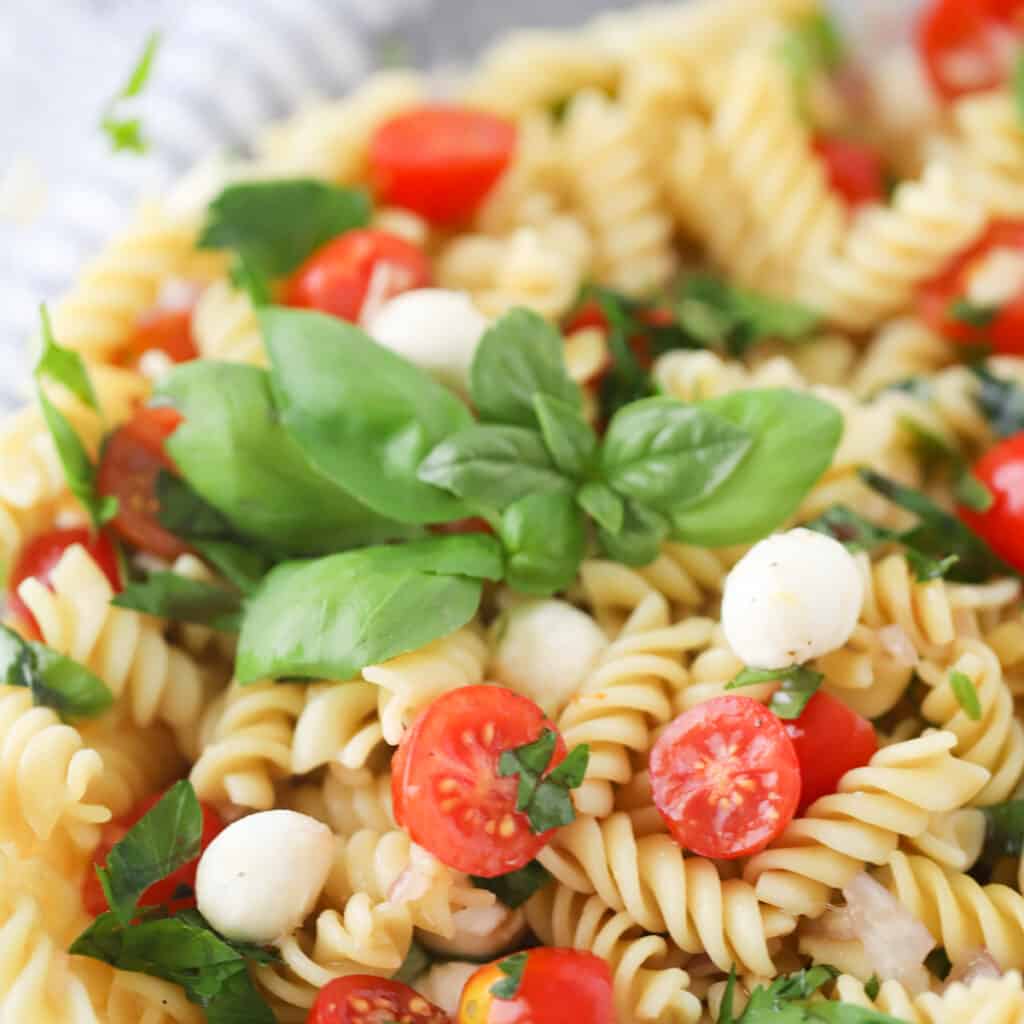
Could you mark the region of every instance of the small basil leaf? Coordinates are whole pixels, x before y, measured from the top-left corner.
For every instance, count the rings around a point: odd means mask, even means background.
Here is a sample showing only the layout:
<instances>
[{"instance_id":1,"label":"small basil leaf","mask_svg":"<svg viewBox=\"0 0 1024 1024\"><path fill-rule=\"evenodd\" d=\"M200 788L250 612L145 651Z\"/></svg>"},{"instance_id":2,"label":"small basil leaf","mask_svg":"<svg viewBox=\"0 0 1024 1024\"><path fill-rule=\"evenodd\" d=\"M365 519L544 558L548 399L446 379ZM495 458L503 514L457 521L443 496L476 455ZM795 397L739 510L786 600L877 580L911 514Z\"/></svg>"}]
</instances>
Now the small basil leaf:
<instances>
[{"instance_id":1,"label":"small basil leaf","mask_svg":"<svg viewBox=\"0 0 1024 1024\"><path fill-rule=\"evenodd\" d=\"M116 116L117 108L123 100L134 98L141 93L150 77L161 42L161 33L153 32L147 38L142 52L124 85L107 104L100 123L102 129L108 137L115 152L127 150L143 154L148 148L148 143L142 132L141 121L137 118L124 118Z\"/></svg>"},{"instance_id":2,"label":"small basil leaf","mask_svg":"<svg viewBox=\"0 0 1024 1024\"><path fill-rule=\"evenodd\" d=\"M570 789L579 787L583 782L589 761L589 748L587 744L581 744L574 747L562 762L553 769L548 777L547 781Z\"/></svg>"},{"instance_id":3,"label":"small basil leaf","mask_svg":"<svg viewBox=\"0 0 1024 1024\"><path fill-rule=\"evenodd\" d=\"M558 741L558 735L551 729L544 729L536 740L518 747L503 751L499 759L498 774L503 777L518 775L519 779L516 807L516 811L523 811L527 809L535 793L541 778L549 765Z\"/></svg>"},{"instance_id":4,"label":"small basil leaf","mask_svg":"<svg viewBox=\"0 0 1024 1024\"><path fill-rule=\"evenodd\" d=\"M408 985L412 985L433 963L433 959L429 952L421 945L417 941L413 940L402 964L392 977Z\"/></svg>"},{"instance_id":5,"label":"small basil leaf","mask_svg":"<svg viewBox=\"0 0 1024 1024\"><path fill-rule=\"evenodd\" d=\"M154 572L141 581L131 582L110 602L119 607L129 608L166 619L209 626L222 631L237 632L242 608L241 596L214 583L190 579L172 572Z\"/></svg>"},{"instance_id":6,"label":"small basil leaf","mask_svg":"<svg viewBox=\"0 0 1024 1024\"><path fill-rule=\"evenodd\" d=\"M163 879L199 855L202 827L202 813L194 791L189 781L181 781L172 786L152 809L137 822L109 853L105 867L96 868L111 911L122 924L128 924L134 916L139 898L154 883Z\"/></svg>"},{"instance_id":7,"label":"small basil leaf","mask_svg":"<svg viewBox=\"0 0 1024 1024\"><path fill-rule=\"evenodd\" d=\"M832 404L807 394L783 389L751 390L738 392L700 403L698 407L732 422L755 440L738 468L706 498L672 515L674 536L688 543L714 547L755 540L765 535L791 516L831 463L843 431L843 417Z\"/></svg>"},{"instance_id":8,"label":"small basil leaf","mask_svg":"<svg viewBox=\"0 0 1024 1024\"><path fill-rule=\"evenodd\" d=\"M496 998L506 1000L514 999L518 992L521 985L528 958L528 953L520 952L507 957L496 964L499 969L505 977L491 986L490 991Z\"/></svg>"},{"instance_id":9,"label":"small basil leaf","mask_svg":"<svg viewBox=\"0 0 1024 1024\"><path fill-rule=\"evenodd\" d=\"M871 551L882 544L899 540L899 532L870 522L848 507L837 505L831 507L814 519L803 524L804 527L830 536L846 546L849 551Z\"/></svg>"},{"instance_id":10,"label":"small basil leaf","mask_svg":"<svg viewBox=\"0 0 1024 1024\"><path fill-rule=\"evenodd\" d=\"M980 721L982 716L982 709L978 693L971 678L961 671L954 669L949 672L949 684L955 697L969 719L973 721Z\"/></svg>"},{"instance_id":11,"label":"small basil leaf","mask_svg":"<svg viewBox=\"0 0 1024 1024\"><path fill-rule=\"evenodd\" d=\"M468 502L502 508L529 495L568 493L572 484L554 464L539 434L523 427L488 424L470 426L450 436L431 451L418 469L419 480L446 490Z\"/></svg>"},{"instance_id":12,"label":"small basil leaf","mask_svg":"<svg viewBox=\"0 0 1024 1024\"><path fill-rule=\"evenodd\" d=\"M502 904L512 909L516 909L526 903L532 895L552 882L554 877L538 861L534 860L517 870L491 878L471 876L474 886L492 892Z\"/></svg>"},{"instance_id":13,"label":"small basil leaf","mask_svg":"<svg viewBox=\"0 0 1024 1024\"><path fill-rule=\"evenodd\" d=\"M732 422L698 406L688 405L671 398L650 398L626 406L613 417L605 436L601 457L604 478L614 490L668 515L708 497L737 469L753 443L752 434Z\"/></svg>"},{"instance_id":14,"label":"small basil leaf","mask_svg":"<svg viewBox=\"0 0 1024 1024\"><path fill-rule=\"evenodd\" d=\"M516 308L507 313L485 333L476 350L470 373L470 393L481 420L533 428L538 426L533 399L539 394L560 400L575 409L581 408L582 398L579 388L571 379L565 369L563 354L564 343L558 331L537 314L524 308Z\"/></svg>"},{"instance_id":15,"label":"small basil leaf","mask_svg":"<svg viewBox=\"0 0 1024 1024\"><path fill-rule=\"evenodd\" d=\"M591 482L584 485L577 494L576 501L598 524L601 528L613 535L617 535L622 531L625 518L625 501L605 484Z\"/></svg>"},{"instance_id":16,"label":"small basil leaf","mask_svg":"<svg viewBox=\"0 0 1024 1024\"><path fill-rule=\"evenodd\" d=\"M977 364L972 369L980 384L977 399L977 403L990 424L997 437L1004 438L1012 436L1024 430L1024 390L1013 381L998 377L982 364Z\"/></svg>"},{"instance_id":17,"label":"small basil leaf","mask_svg":"<svg viewBox=\"0 0 1024 1024\"><path fill-rule=\"evenodd\" d=\"M719 1012L717 1017L716 1024L736 1024L733 1014L735 987L737 978L734 964L730 969L730 971L720 1005Z\"/></svg>"},{"instance_id":18,"label":"small basil leaf","mask_svg":"<svg viewBox=\"0 0 1024 1024\"><path fill-rule=\"evenodd\" d=\"M767 682L779 682L780 686L772 696L769 706L778 717L784 719L795 719L800 717L810 700L818 690L824 679L823 674L801 665L792 665L781 669L769 669L747 668L742 671L727 684L726 689L734 689Z\"/></svg>"},{"instance_id":19,"label":"small basil leaf","mask_svg":"<svg viewBox=\"0 0 1024 1024\"><path fill-rule=\"evenodd\" d=\"M42 350L35 368L36 379L44 377L64 387L96 412L101 412L96 394L81 356L78 352L60 346L55 339L48 310L44 304L40 310L42 325Z\"/></svg>"},{"instance_id":20,"label":"small basil leaf","mask_svg":"<svg viewBox=\"0 0 1024 1024\"><path fill-rule=\"evenodd\" d=\"M945 577L959 561L959 555L953 554L941 558L930 556L908 547L905 552L908 564L913 571L917 582L924 582Z\"/></svg>"},{"instance_id":21,"label":"small basil leaf","mask_svg":"<svg viewBox=\"0 0 1024 1024\"><path fill-rule=\"evenodd\" d=\"M586 539L584 519L571 494L566 492L553 494L534 494L518 500L504 511L498 528L506 555L506 582L515 589L524 593L545 596L564 590L573 582L584 554Z\"/></svg>"},{"instance_id":22,"label":"small basil leaf","mask_svg":"<svg viewBox=\"0 0 1024 1024\"><path fill-rule=\"evenodd\" d=\"M225 516L203 498L183 479L163 469L158 473L155 485L155 491L159 507L158 516L161 526L178 536L187 539L237 539L237 530Z\"/></svg>"},{"instance_id":23,"label":"small basil leaf","mask_svg":"<svg viewBox=\"0 0 1024 1024\"><path fill-rule=\"evenodd\" d=\"M499 760L498 773L502 776L518 775L516 810L526 814L532 831L539 834L572 822L576 816L569 790L582 785L589 759L589 748L585 744L575 747L549 775L544 775L556 748L558 736L550 729L544 729L536 741L503 752Z\"/></svg>"},{"instance_id":24,"label":"small basil leaf","mask_svg":"<svg viewBox=\"0 0 1024 1024\"><path fill-rule=\"evenodd\" d=\"M613 533L602 527L598 532L601 548L610 559L630 565L640 566L649 564L657 558L669 531L669 522L661 514L634 501L626 501L624 518L620 530Z\"/></svg>"},{"instance_id":25,"label":"small basil leaf","mask_svg":"<svg viewBox=\"0 0 1024 1024\"><path fill-rule=\"evenodd\" d=\"M558 469L567 476L577 478L585 476L589 470L597 448L597 436L577 408L563 401L544 394L536 394L534 398L534 407L546 447Z\"/></svg>"},{"instance_id":26,"label":"small basil leaf","mask_svg":"<svg viewBox=\"0 0 1024 1024\"><path fill-rule=\"evenodd\" d=\"M358 328L335 317L306 311L271 308L261 311L260 320L271 361L274 395L284 423L311 463L338 486L380 514L407 523L447 522L467 515L468 511L450 494L419 479L416 472L428 453L446 438L473 423L469 410L451 393L408 361L376 344Z\"/></svg>"}]
</instances>

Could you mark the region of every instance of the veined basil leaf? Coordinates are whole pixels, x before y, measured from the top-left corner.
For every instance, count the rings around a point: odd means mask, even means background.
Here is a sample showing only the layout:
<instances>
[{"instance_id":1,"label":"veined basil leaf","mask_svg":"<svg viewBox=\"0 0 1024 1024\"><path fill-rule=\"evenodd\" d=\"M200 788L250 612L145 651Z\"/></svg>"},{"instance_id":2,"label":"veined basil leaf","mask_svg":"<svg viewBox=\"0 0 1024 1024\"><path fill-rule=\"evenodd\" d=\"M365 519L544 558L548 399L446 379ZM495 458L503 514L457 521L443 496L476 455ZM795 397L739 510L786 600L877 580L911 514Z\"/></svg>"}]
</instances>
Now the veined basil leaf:
<instances>
[{"instance_id":1,"label":"veined basil leaf","mask_svg":"<svg viewBox=\"0 0 1024 1024\"><path fill-rule=\"evenodd\" d=\"M409 534L409 530L366 507L314 468L288 433L273 402L267 373L255 367L202 360L178 366L160 388L184 416L184 421L167 441L167 449L190 487L230 522L237 532L262 542L272 549L295 554L311 554L399 538ZM214 521L196 518L192 530L222 540ZM162 506L162 514L179 524L187 513L187 507Z\"/></svg>"},{"instance_id":2,"label":"veined basil leaf","mask_svg":"<svg viewBox=\"0 0 1024 1024\"><path fill-rule=\"evenodd\" d=\"M570 791L582 784L589 760L589 748L585 743L574 747L560 764L545 775L557 745L557 736L551 729L544 729L538 739L530 743L504 751L499 759L498 774L502 776L518 776L516 810L526 814L532 831L537 834L571 823L576 818Z\"/></svg>"},{"instance_id":3,"label":"veined basil leaf","mask_svg":"<svg viewBox=\"0 0 1024 1024\"><path fill-rule=\"evenodd\" d=\"M737 469L705 499L672 515L673 535L688 543L714 547L759 539L790 517L830 464L843 432L843 417L833 405L805 393L781 389L753 389L698 403L698 407L732 422L753 437L753 444Z\"/></svg>"},{"instance_id":4,"label":"veined basil leaf","mask_svg":"<svg viewBox=\"0 0 1024 1024\"><path fill-rule=\"evenodd\" d=\"M579 388L566 373L563 355L564 343L557 330L536 313L524 308L515 308L507 313L485 333L477 348L470 372L470 389L472 400L482 420L533 428L538 427L533 398L538 394L557 399L576 409L581 408L582 398Z\"/></svg>"},{"instance_id":5,"label":"veined basil leaf","mask_svg":"<svg viewBox=\"0 0 1024 1024\"><path fill-rule=\"evenodd\" d=\"M305 311L268 308L259 314L272 366L273 391L286 426L314 466L350 494L380 514L407 523L446 522L471 513L450 494L419 479L416 471L429 452L445 439L474 422L466 406L423 371L374 342L358 328L335 317Z\"/></svg>"},{"instance_id":6,"label":"veined basil leaf","mask_svg":"<svg viewBox=\"0 0 1024 1024\"><path fill-rule=\"evenodd\" d=\"M572 491L572 483L555 466L539 434L523 427L492 424L480 424L469 427L450 436L433 449L419 467L419 480L451 492L459 498L474 504L502 508L528 495L566 493Z\"/></svg>"},{"instance_id":7,"label":"veined basil leaf","mask_svg":"<svg viewBox=\"0 0 1024 1024\"><path fill-rule=\"evenodd\" d=\"M506 554L506 582L515 589L528 594L549 595L565 589L572 583L583 557L586 540L583 515L569 492L528 495L506 508L502 516L499 530Z\"/></svg>"},{"instance_id":8,"label":"veined basil leaf","mask_svg":"<svg viewBox=\"0 0 1024 1024\"><path fill-rule=\"evenodd\" d=\"M635 501L627 500L624 506L624 516L621 528L614 532L600 526L598 533L603 552L610 558L628 565L640 566L649 564L657 558L662 544L668 535L670 525L665 516Z\"/></svg>"},{"instance_id":9,"label":"veined basil leaf","mask_svg":"<svg viewBox=\"0 0 1024 1024\"><path fill-rule=\"evenodd\" d=\"M111 601L113 605L132 609L163 618L184 622L205 625L225 632L238 632L242 603L239 595L214 583L191 579L172 572L153 572L141 581L131 582Z\"/></svg>"},{"instance_id":10,"label":"veined basil leaf","mask_svg":"<svg viewBox=\"0 0 1024 1024\"><path fill-rule=\"evenodd\" d=\"M476 876L471 876L474 886L493 892L500 902L506 906L515 909L526 903L534 893L552 882L553 878L544 866L534 859L520 869L499 876L487 878Z\"/></svg>"},{"instance_id":11,"label":"veined basil leaf","mask_svg":"<svg viewBox=\"0 0 1024 1024\"><path fill-rule=\"evenodd\" d=\"M602 528L614 536L622 531L625 519L625 501L605 484L591 482L584 485L577 494L576 501L594 520Z\"/></svg>"},{"instance_id":12,"label":"veined basil leaf","mask_svg":"<svg viewBox=\"0 0 1024 1024\"><path fill-rule=\"evenodd\" d=\"M272 571L249 599L242 625L235 675L243 683L269 677L305 677L349 679L366 667L422 646L461 627L475 614L481 595L483 578L498 579L502 576L501 550L497 540L489 535L470 534L386 547L365 548L308 562L285 563Z\"/></svg>"},{"instance_id":13,"label":"veined basil leaf","mask_svg":"<svg viewBox=\"0 0 1024 1024\"><path fill-rule=\"evenodd\" d=\"M984 364L978 364L971 368L980 383L977 402L997 437L1006 438L1014 435L1024 430L1024 389L1013 381L996 376Z\"/></svg>"},{"instance_id":14,"label":"veined basil leaf","mask_svg":"<svg viewBox=\"0 0 1024 1024\"><path fill-rule=\"evenodd\" d=\"M575 478L584 477L590 469L598 444L595 433L577 408L563 401L544 394L537 394L534 398L534 407L544 441L554 463L564 475Z\"/></svg>"},{"instance_id":15,"label":"veined basil leaf","mask_svg":"<svg viewBox=\"0 0 1024 1024\"><path fill-rule=\"evenodd\" d=\"M824 679L823 674L801 665L793 665L780 669L747 668L742 671L727 684L726 689L734 689L769 682L779 682L780 686L772 696L769 706L778 717L784 719L795 719L800 717L810 700L818 690Z\"/></svg>"},{"instance_id":16,"label":"veined basil leaf","mask_svg":"<svg viewBox=\"0 0 1024 1024\"><path fill-rule=\"evenodd\" d=\"M608 484L619 493L669 515L710 495L734 472L752 446L752 434L742 427L699 406L686 404L671 398L650 398L625 406L613 417L605 436L601 457L603 475Z\"/></svg>"}]
</instances>

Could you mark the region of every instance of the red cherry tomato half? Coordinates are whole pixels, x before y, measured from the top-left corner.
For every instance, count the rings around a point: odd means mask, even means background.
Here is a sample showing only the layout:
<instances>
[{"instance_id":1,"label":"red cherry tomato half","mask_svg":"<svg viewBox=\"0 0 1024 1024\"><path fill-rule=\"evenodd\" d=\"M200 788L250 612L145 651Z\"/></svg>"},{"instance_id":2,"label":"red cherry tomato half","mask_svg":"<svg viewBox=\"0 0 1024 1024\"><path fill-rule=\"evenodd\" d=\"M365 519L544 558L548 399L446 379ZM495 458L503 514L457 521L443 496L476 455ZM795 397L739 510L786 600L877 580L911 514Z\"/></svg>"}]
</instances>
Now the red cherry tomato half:
<instances>
[{"instance_id":1,"label":"red cherry tomato half","mask_svg":"<svg viewBox=\"0 0 1024 1024\"><path fill-rule=\"evenodd\" d=\"M783 726L793 745L799 763L802 787L797 814L801 813L818 798L835 792L842 777L846 772L867 764L878 749L878 741L872 723L829 694L819 690L810 700L799 718L784 721Z\"/></svg>"},{"instance_id":2,"label":"red cherry tomato half","mask_svg":"<svg viewBox=\"0 0 1024 1024\"><path fill-rule=\"evenodd\" d=\"M951 100L968 93L997 87L1008 78L1021 33L1024 7L1020 0L931 0L919 19L917 35L918 46L932 85L943 99Z\"/></svg>"},{"instance_id":3,"label":"red cherry tomato half","mask_svg":"<svg viewBox=\"0 0 1024 1024\"><path fill-rule=\"evenodd\" d=\"M1009 355L1024 355L1024 291L999 306L995 317L982 327L971 325L953 316L954 304L965 297L970 276L992 251L998 249L1024 250L1024 221L996 221L991 224L980 239L950 262L941 272L921 286L918 293L918 309L921 316L940 334L952 341L968 344L988 344L997 353Z\"/></svg>"},{"instance_id":4,"label":"red cherry tomato half","mask_svg":"<svg viewBox=\"0 0 1024 1024\"><path fill-rule=\"evenodd\" d=\"M829 180L833 189L840 194L849 206L854 207L867 203L884 201L886 193L885 169L881 155L874 147L843 139L822 137L815 140L814 148L825 164Z\"/></svg>"},{"instance_id":5,"label":"red cherry tomato half","mask_svg":"<svg viewBox=\"0 0 1024 1024\"><path fill-rule=\"evenodd\" d=\"M957 509L960 518L973 530L1002 558L1017 570L1024 571L1024 432L1001 442L989 450L974 466L974 474L988 488L994 499L989 509L983 512L962 506Z\"/></svg>"},{"instance_id":6,"label":"red cherry tomato half","mask_svg":"<svg viewBox=\"0 0 1024 1024\"><path fill-rule=\"evenodd\" d=\"M498 686L476 685L453 690L434 701L413 724L403 738L392 764L392 789L395 820L408 831L413 840L454 869L490 878L523 867L548 843L551 832L533 834L526 815L515 810L518 777L498 775L498 762L503 752L535 741L544 729L556 730L537 705L524 697ZM560 738L549 768L555 767L565 756L565 745Z\"/></svg>"},{"instance_id":7,"label":"red cherry tomato half","mask_svg":"<svg viewBox=\"0 0 1024 1024\"><path fill-rule=\"evenodd\" d=\"M175 363L183 363L197 358L199 354L192 336L192 315L190 310L171 310L167 311L154 311L142 319L132 337L119 354L118 362L125 366L136 367L140 359L147 351L160 350Z\"/></svg>"},{"instance_id":8,"label":"red cherry tomato half","mask_svg":"<svg viewBox=\"0 0 1024 1024\"><path fill-rule=\"evenodd\" d=\"M84 526L50 531L35 538L23 549L9 579L7 598L9 610L19 623L35 637L41 636L36 620L17 593L18 586L26 579L33 577L48 586L53 571L67 549L76 544L82 545L104 573L115 591L120 591L122 584L117 550L109 535L102 531L94 533Z\"/></svg>"},{"instance_id":9,"label":"red cherry tomato half","mask_svg":"<svg viewBox=\"0 0 1024 1024\"><path fill-rule=\"evenodd\" d=\"M509 977L499 966L502 960L481 967L467 982L460 1001L457 1024L566 1024L615 1024L615 1016L611 972L605 960L589 952L550 947L529 950L516 993L506 998L494 994L493 987Z\"/></svg>"},{"instance_id":10,"label":"red cherry tomato half","mask_svg":"<svg viewBox=\"0 0 1024 1024\"><path fill-rule=\"evenodd\" d=\"M759 702L744 696L721 696L695 707L672 721L650 752L650 767L653 801L677 841L685 848L709 858L731 859L759 852L781 833L793 817L800 797L800 771L796 753L780 719Z\"/></svg>"},{"instance_id":11,"label":"red cherry tomato half","mask_svg":"<svg viewBox=\"0 0 1024 1024\"><path fill-rule=\"evenodd\" d=\"M412 210L432 223L446 225L462 222L472 216L511 162L516 144L516 128L510 121L492 114L451 106L425 106L400 114L381 125L371 141L370 152L371 176L380 201Z\"/></svg>"},{"instance_id":12,"label":"red cherry tomato half","mask_svg":"<svg viewBox=\"0 0 1024 1024\"><path fill-rule=\"evenodd\" d=\"M348 975L332 981L321 990L309 1014L307 1024L390 1024L394 1022L408 1022L412 1024L451 1024L448 1015L425 999L408 986L398 981L367 975Z\"/></svg>"},{"instance_id":13,"label":"red cherry tomato half","mask_svg":"<svg viewBox=\"0 0 1024 1024\"><path fill-rule=\"evenodd\" d=\"M199 860L197 857L160 881L156 882L145 891L139 901L139 906L167 906L171 912L197 906L194 895L187 890L194 890ZM104 866L111 850L143 816L159 802L163 794L155 794L141 802L127 814L106 824L103 828L100 843L93 855L92 866ZM82 904L90 915L97 916L110 909L95 870L90 869L82 881ZM213 808L201 803L203 822L201 837L201 852L205 850L213 840L225 828L225 823Z\"/></svg>"},{"instance_id":14,"label":"red cherry tomato half","mask_svg":"<svg viewBox=\"0 0 1024 1024\"><path fill-rule=\"evenodd\" d=\"M118 498L118 512L110 525L121 538L140 549L170 561L189 550L187 545L160 525L158 518L158 503L155 490L157 476L161 470L176 471L172 461L165 451L165 441L183 421L181 415L171 408L139 408L132 420L117 429L108 439L103 450L97 478L99 493Z\"/></svg>"},{"instance_id":15,"label":"red cherry tomato half","mask_svg":"<svg viewBox=\"0 0 1024 1024\"><path fill-rule=\"evenodd\" d=\"M416 245L388 232L371 229L349 231L318 248L292 275L285 287L284 301L287 305L318 310L352 322L357 322L368 296L379 303L405 291L425 287L431 282L430 267L425 255Z\"/></svg>"}]
</instances>

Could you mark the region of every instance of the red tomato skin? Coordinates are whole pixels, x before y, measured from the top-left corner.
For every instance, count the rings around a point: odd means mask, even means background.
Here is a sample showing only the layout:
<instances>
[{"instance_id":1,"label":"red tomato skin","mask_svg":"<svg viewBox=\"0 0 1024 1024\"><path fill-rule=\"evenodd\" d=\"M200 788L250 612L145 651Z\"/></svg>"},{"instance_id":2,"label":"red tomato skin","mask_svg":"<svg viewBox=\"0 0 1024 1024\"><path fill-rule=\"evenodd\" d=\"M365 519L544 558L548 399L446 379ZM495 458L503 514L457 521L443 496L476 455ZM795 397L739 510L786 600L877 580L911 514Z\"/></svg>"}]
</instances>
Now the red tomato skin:
<instances>
[{"instance_id":1,"label":"red tomato skin","mask_svg":"<svg viewBox=\"0 0 1024 1024\"><path fill-rule=\"evenodd\" d=\"M749 697L725 695L700 704L676 718L661 735L651 752L649 761L653 801L679 845L700 855L716 859L733 859L759 852L781 833L794 815L800 796L800 773L797 755L780 719L763 705Z\"/></svg>"},{"instance_id":2,"label":"red tomato skin","mask_svg":"<svg viewBox=\"0 0 1024 1024\"><path fill-rule=\"evenodd\" d=\"M166 440L182 422L182 416L170 407L140 408L133 418L110 435L104 447L97 477L97 486L100 494L117 497L119 504L118 512L109 527L130 544L170 561L187 552L190 547L159 524L155 485L160 470L176 473L176 467L164 449Z\"/></svg>"},{"instance_id":3,"label":"red tomato skin","mask_svg":"<svg viewBox=\"0 0 1024 1024\"><path fill-rule=\"evenodd\" d=\"M885 170L881 154L873 147L841 138L819 137L814 141L814 149L825 164L831 186L852 209L868 203L885 201Z\"/></svg>"},{"instance_id":4,"label":"red tomato skin","mask_svg":"<svg viewBox=\"0 0 1024 1024\"><path fill-rule=\"evenodd\" d=\"M111 849L162 797L162 792L145 799L124 816L107 823L104 827L99 845L93 854L92 866L82 880L82 899L85 910L92 916L98 916L109 909L106 897L93 867L105 865ZM198 857L166 878L149 887L139 899L139 906L167 906L172 912L197 906L194 897L174 897L175 892L182 887L194 888L199 861ZM226 824L215 809L201 802L203 821L201 840L201 851L205 850L217 835L225 828Z\"/></svg>"},{"instance_id":5,"label":"red tomato skin","mask_svg":"<svg viewBox=\"0 0 1024 1024\"><path fill-rule=\"evenodd\" d=\"M829 694L820 690L810 700L799 718L783 721L783 726L792 743L800 765L801 793L797 814L801 815L817 799L835 792L842 777L848 771L866 765L878 750L878 740L872 723Z\"/></svg>"},{"instance_id":6,"label":"red tomato skin","mask_svg":"<svg viewBox=\"0 0 1024 1024\"><path fill-rule=\"evenodd\" d=\"M550 840L552 832L532 833L526 815L515 810L517 776L501 777L497 774L500 752L535 741L545 728L558 732L535 703L500 686L479 685L462 687L445 694L424 710L407 730L392 761L392 793L395 821L407 830L412 838L452 869L491 878L525 866ZM508 818L513 823L514 833L505 837L484 828L489 821L501 822ZM465 784L455 792L441 793L437 786L458 771ZM549 768L554 768L566 755L565 743L559 738Z\"/></svg>"},{"instance_id":7,"label":"red tomato skin","mask_svg":"<svg viewBox=\"0 0 1024 1024\"><path fill-rule=\"evenodd\" d=\"M371 281L378 267L386 265L392 278L377 297L382 301L405 291L426 287L431 281L430 267L425 255L416 245L388 232L372 229L357 229L339 236L317 249L293 274L285 285L284 303L289 306L319 310L351 322L357 322L371 286Z\"/></svg>"},{"instance_id":8,"label":"red tomato skin","mask_svg":"<svg viewBox=\"0 0 1024 1024\"><path fill-rule=\"evenodd\" d=\"M498 966L500 960L482 967L469 979L463 991L457 1019L458 1024L564 1024L568 1020L575 1024L615 1024L612 977L607 961L589 952L553 947L542 947L529 950L519 989L511 999L504 999L494 995L490 989L505 976Z\"/></svg>"},{"instance_id":9,"label":"red tomato skin","mask_svg":"<svg viewBox=\"0 0 1024 1024\"><path fill-rule=\"evenodd\" d=\"M473 215L510 164L516 148L516 128L512 122L492 114L448 105L426 105L402 113L387 121L377 129L370 146L371 176L378 200L409 209L434 224L448 226L463 223Z\"/></svg>"},{"instance_id":10,"label":"red tomato skin","mask_svg":"<svg viewBox=\"0 0 1024 1024\"><path fill-rule=\"evenodd\" d=\"M42 637L36 620L17 593L17 588L26 578L34 577L48 587L53 571L67 549L76 544L82 545L106 576L115 592L122 590L122 583L118 553L109 535L103 531L94 533L84 526L50 531L31 540L21 553L8 581L7 601L10 612L36 638Z\"/></svg>"},{"instance_id":11,"label":"red tomato skin","mask_svg":"<svg viewBox=\"0 0 1024 1024\"><path fill-rule=\"evenodd\" d=\"M1006 562L1019 571L1024 571L1024 433L1019 433L1001 442L986 452L973 468L974 473L990 492L994 500L990 508L984 512L961 506L957 509L959 517L973 530Z\"/></svg>"},{"instance_id":12,"label":"red tomato skin","mask_svg":"<svg viewBox=\"0 0 1024 1024\"><path fill-rule=\"evenodd\" d=\"M455 535L471 533L484 533L493 534L494 530L485 518L479 517L470 517L449 522L433 524L428 527L430 532L437 535Z\"/></svg>"},{"instance_id":13,"label":"red tomato skin","mask_svg":"<svg viewBox=\"0 0 1024 1024\"><path fill-rule=\"evenodd\" d=\"M119 362L126 366L137 366L140 358L146 351L159 350L176 363L182 363L198 358L199 354L192 336L192 310L156 310L144 317L137 327L135 333L120 355Z\"/></svg>"},{"instance_id":14,"label":"red tomato skin","mask_svg":"<svg viewBox=\"0 0 1024 1024\"><path fill-rule=\"evenodd\" d=\"M392 1021L415 1021L415 1024L451 1024L448 1015L430 1003L408 986L396 980L366 975L349 975L333 980L321 989L307 1019L307 1024L385 1024Z\"/></svg>"}]
</instances>

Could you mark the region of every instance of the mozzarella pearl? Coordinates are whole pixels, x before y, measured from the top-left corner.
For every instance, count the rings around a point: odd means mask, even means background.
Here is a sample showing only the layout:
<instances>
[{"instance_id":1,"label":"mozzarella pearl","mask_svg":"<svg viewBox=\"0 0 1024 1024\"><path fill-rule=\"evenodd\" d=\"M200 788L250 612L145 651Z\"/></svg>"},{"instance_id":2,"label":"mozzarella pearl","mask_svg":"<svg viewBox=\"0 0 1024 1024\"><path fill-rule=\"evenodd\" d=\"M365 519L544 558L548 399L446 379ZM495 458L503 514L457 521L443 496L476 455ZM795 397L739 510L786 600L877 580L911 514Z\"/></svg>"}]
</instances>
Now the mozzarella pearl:
<instances>
[{"instance_id":1,"label":"mozzarella pearl","mask_svg":"<svg viewBox=\"0 0 1024 1024\"><path fill-rule=\"evenodd\" d=\"M727 639L735 654L749 666L771 669L802 663L842 646L848 640L858 620L863 600L863 582L854 557L837 541L821 533L800 528L766 538L754 546L727 575L722 605L722 624Z\"/></svg>"},{"instance_id":2,"label":"mozzarella pearl","mask_svg":"<svg viewBox=\"0 0 1024 1024\"><path fill-rule=\"evenodd\" d=\"M420 289L402 293L383 304L370 319L367 328L371 336L382 346L400 355L437 378L440 382L462 394L468 393L469 372L478 343L490 322L476 309L468 295L459 291L436 289Z\"/></svg>"},{"instance_id":3,"label":"mozzarella pearl","mask_svg":"<svg viewBox=\"0 0 1024 1024\"><path fill-rule=\"evenodd\" d=\"M590 616L568 603L558 600L527 601L514 607L497 621L492 634L494 649L491 673L495 681L533 700L549 715L557 713L579 688L608 644L605 634Z\"/></svg>"},{"instance_id":4,"label":"mozzarella pearl","mask_svg":"<svg viewBox=\"0 0 1024 1024\"><path fill-rule=\"evenodd\" d=\"M307 815L287 810L275 810L248 815L230 825L216 837L203 854L198 867L196 890L198 909L216 930L232 940L268 944L294 931L311 912L327 880L334 852L333 834L326 825Z\"/></svg>"}]
</instances>

